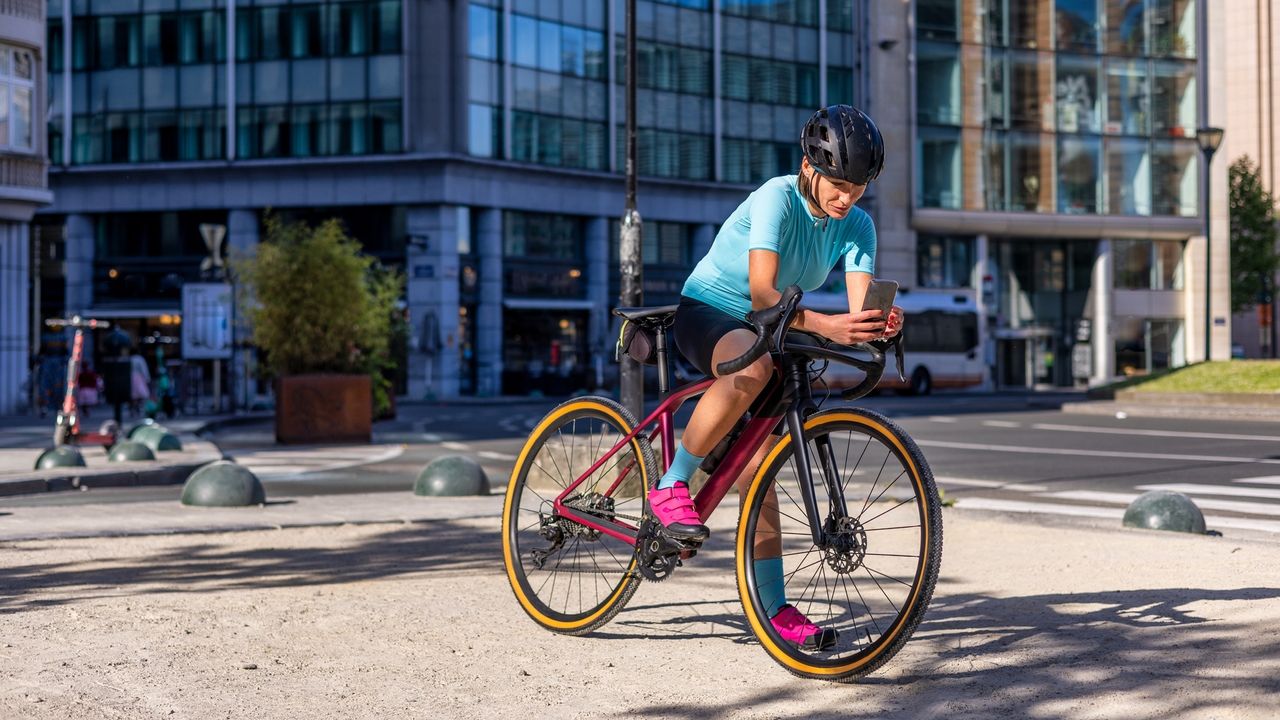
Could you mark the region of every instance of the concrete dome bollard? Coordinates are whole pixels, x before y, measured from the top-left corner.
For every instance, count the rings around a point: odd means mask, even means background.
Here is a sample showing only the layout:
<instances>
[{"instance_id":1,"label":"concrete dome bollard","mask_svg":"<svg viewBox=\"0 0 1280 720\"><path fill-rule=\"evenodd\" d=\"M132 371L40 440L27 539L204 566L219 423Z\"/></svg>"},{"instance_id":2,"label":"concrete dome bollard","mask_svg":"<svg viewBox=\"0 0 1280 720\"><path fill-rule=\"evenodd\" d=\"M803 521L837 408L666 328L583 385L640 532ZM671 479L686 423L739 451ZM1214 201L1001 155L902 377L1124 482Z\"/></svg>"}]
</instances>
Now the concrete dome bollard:
<instances>
[{"instance_id":1,"label":"concrete dome bollard","mask_svg":"<svg viewBox=\"0 0 1280 720\"><path fill-rule=\"evenodd\" d=\"M152 427L159 427L159 424L153 418L146 418L130 428L127 433L127 438L132 439L144 429Z\"/></svg>"},{"instance_id":2,"label":"concrete dome bollard","mask_svg":"<svg viewBox=\"0 0 1280 720\"><path fill-rule=\"evenodd\" d=\"M156 457L152 450L142 443L133 441L125 441L112 447L107 458L111 462L134 461L154 461Z\"/></svg>"},{"instance_id":3,"label":"concrete dome bollard","mask_svg":"<svg viewBox=\"0 0 1280 720\"><path fill-rule=\"evenodd\" d=\"M458 455L451 455L438 458L427 464L419 474L414 485L414 494L421 496L454 496L485 495L489 494L489 484L487 476L482 467L470 457Z\"/></svg>"},{"instance_id":4,"label":"concrete dome bollard","mask_svg":"<svg viewBox=\"0 0 1280 720\"><path fill-rule=\"evenodd\" d=\"M181 501L183 505L227 507L258 505L266 503L264 488L258 478L249 469L227 460L218 460L196 469L188 478L182 490Z\"/></svg>"},{"instance_id":5,"label":"concrete dome bollard","mask_svg":"<svg viewBox=\"0 0 1280 720\"><path fill-rule=\"evenodd\" d=\"M1201 534L1206 533L1206 526L1202 512L1187 495L1175 492L1155 490L1143 493L1128 506L1123 518L1123 525L1129 527Z\"/></svg>"},{"instance_id":6,"label":"concrete dome bollard","mask_svg":"<svg viewBox=\"0 0 1280 720\"><path fill-rule=\"evenodd\" d=\"M159 425L144 427L132 440L144 444L154 452L169 451L182 451L182 443L176 436Z\"/></svg>"},{"instance_id":7,"label":"concrete dome bollard","mask_svg":"<svg viewBox=\"0 0 1280 720\"><path fill-rule=\"evenodd\" d=\"M41 453L35 462L34 469L39 470L63 467L86 467L86 462L79 450L70 446L63 445L50 448Z\"/></svg>"}]
</instances>

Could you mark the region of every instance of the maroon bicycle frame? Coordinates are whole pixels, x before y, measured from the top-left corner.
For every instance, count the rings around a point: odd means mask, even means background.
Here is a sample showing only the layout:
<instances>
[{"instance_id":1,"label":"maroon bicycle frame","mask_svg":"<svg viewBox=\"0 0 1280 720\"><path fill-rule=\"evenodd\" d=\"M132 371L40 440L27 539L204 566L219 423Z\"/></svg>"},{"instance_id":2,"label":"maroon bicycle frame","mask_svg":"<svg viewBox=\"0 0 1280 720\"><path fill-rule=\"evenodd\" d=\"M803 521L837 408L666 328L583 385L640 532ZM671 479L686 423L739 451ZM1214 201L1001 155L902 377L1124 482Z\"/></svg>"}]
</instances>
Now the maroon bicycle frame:
<instances>
[{"instance_id":1,"label":"maroon bicycle frame","mask_svg":"<svg viewBox=\"0 0 1280 720\"><path fill-rule=\"evenodd\" d=\"M554 502L555 512L559 515L613 537L630 545L635 545L638 528L618 520L605 521L577 512L564 504L564 500L582 483L606 462L647 428L657 425L649 434L649 440L660 438L662 454L662 470L669 468L675 447L674 430L674 414L686 400L705 392L715 382L712 377L676 389L661 402L656 409L557 496ZM739 475L782 418L782 414L771 416L755 416L748 422L742 433L693 499L700 518L704 523L723 499ZM605 494L611 494L636 465L633 461L619 473Z\"/></svg>"}]
</instances>

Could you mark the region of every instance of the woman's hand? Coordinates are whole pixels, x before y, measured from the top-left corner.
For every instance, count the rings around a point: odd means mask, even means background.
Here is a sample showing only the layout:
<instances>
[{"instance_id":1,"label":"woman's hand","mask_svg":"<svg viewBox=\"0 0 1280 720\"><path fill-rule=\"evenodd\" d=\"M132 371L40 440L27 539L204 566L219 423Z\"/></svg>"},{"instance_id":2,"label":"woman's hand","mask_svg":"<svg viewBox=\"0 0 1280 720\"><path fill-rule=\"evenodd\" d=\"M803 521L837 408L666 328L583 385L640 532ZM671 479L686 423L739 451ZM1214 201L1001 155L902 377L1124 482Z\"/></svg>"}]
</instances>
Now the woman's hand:
<instances>
[{"instance_id":1,"label":"woman's hand","mask_svg":"<svg viewBox=\"0 0 1280 720\"><path fill-rule=\"evenodd\" d=\"M899 306L893 305L890 311L883 337L887 339L895 336L901 331L904 320L904 310Z\"/></svg>"},{"instance_id":2,"label":"woman's hand","mask_svg":"<svg viewBox=\"0 0 1280 720\"><path fill-rule=\"evenodd\" d=\"M851 344L879 339L885 334L886 322L881 319L882 313L876 309L848 313L820 316L825 318L817 329L820 334L838 343Z\"/></svg>"}]
</instances>

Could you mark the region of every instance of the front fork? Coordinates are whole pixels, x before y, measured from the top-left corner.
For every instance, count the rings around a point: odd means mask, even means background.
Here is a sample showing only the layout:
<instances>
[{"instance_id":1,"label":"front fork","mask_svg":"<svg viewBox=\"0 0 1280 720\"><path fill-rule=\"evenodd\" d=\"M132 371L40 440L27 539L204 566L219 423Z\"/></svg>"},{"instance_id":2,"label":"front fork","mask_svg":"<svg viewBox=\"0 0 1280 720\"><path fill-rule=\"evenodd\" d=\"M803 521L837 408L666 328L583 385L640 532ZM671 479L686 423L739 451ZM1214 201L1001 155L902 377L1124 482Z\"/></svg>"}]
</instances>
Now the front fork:
<instances>
[{"instance_id":1,"label":"front fork","mask_svg":"<svg viewBox=\"0 0 1280 720\"><path fill-rule=\"evenodd\" d=\"M830 527L837 527L840 520L847 516L847 509L830 439L824 435L817 438L815 442L822 478L815 478L811 470L810 453L803 431L804 420L816 410L803 366L798 365L788 368L795 398L786 412L786 423L792 439L800 492L810 527L814 545L820 549L825 549L828 543L827 530L828 525L821 516L816 487L819 480L825 488L829 504Z\"/></svg>"}]
</instances>

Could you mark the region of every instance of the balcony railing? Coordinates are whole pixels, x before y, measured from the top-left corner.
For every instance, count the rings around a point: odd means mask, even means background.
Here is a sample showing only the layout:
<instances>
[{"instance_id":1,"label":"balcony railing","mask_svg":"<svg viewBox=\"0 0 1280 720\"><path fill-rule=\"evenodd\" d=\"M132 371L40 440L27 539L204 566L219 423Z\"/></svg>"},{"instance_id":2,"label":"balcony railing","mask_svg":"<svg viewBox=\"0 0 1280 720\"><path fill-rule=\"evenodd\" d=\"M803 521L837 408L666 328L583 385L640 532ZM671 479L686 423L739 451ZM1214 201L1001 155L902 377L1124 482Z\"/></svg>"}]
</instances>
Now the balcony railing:
<instances>
[{"instance_id":1,"label":"balcony railing","mask_svg":"<svg viewBox=\"0 0 1280 720\"><path fill-rule=\"evenodd\" d=\"M42 158L33 158L9 156L0 156L0 186L22 187L43 189L47 188L47 162ZM1 4L12 0L0 0Z\"/></svg>"}]
</instances>

